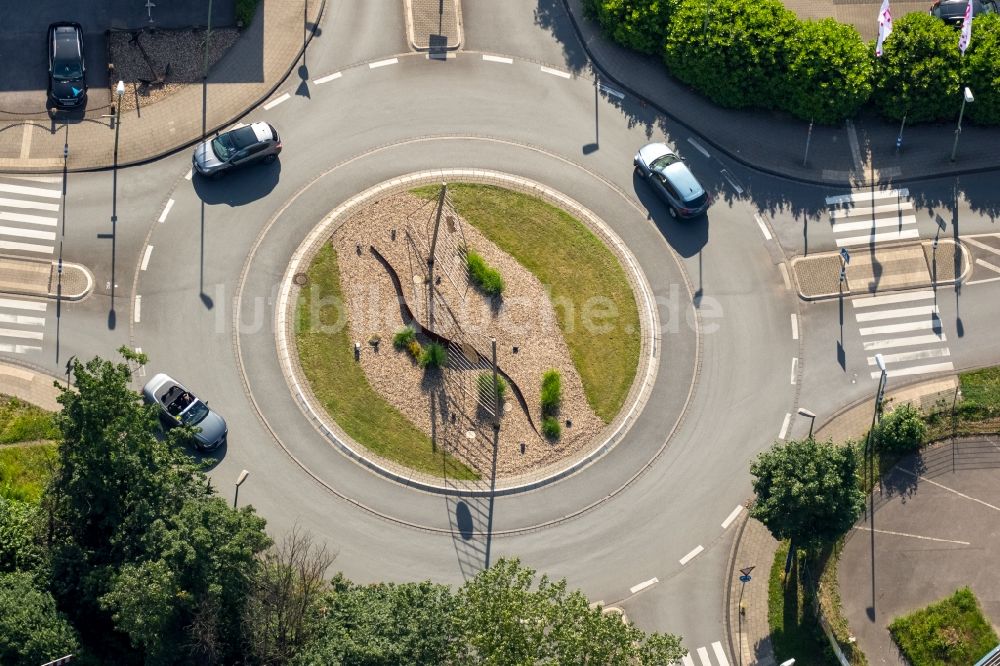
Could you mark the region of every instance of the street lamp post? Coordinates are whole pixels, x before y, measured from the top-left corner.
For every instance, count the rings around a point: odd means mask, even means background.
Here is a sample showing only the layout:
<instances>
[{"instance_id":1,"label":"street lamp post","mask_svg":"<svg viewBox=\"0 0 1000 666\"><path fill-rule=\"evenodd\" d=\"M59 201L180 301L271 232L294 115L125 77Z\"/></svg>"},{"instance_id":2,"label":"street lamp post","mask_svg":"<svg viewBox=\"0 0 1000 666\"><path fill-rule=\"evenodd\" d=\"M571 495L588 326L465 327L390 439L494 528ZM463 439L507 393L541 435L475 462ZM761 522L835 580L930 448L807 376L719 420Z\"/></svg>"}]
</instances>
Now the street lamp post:
<instances>
[{"instance_id":1,"label":"street lamp post","mask_svg":"<svg viewBox=\"0 0 1000 666\"><path fill-rule=\"evenodd\" d=\"M974 102L974 97L972 92L968 86L964 87L962 104L960 110L960 114L955 132L955 138L951 155L950 161L954 162L956 160L957 148L959 139L962 129L962 120L966 103L970 103Z\"/></svg>"},{"instance_id":2,"label":"street lamp post","mask_svg":"<svg viewBox=\"0 0 1000 666\"><path fill-rule=\"evenodd\" d=\"M872 437L878 418L886 384L887 376L886 366L882 354L875 354L875 362L881 372L876 396L872 422L866 441L867 480L866 488L869 492L869 508L868 515L870 536L872 592L872 613L875 613L875 548L874 541L875 537L874 520L874 455ZM881 489L881 477L879 483Z\"/></svg>"},{"instance_id":3,"label":"street lamp post","mask_svg":"<svg viewBox=\"0 0 1000 666\"><path fill-rule=\"evenodd\" d=\"M808 409L803 408L799 408L797 411L798 414L805 417L810 418L810 426L809 430L808 439L812 439L813 435L813 428L816 415Z\"/></svg>"},{"instance_id":4,"label":"street lamp post","mask_svg":"<svg viewBox=\"0 0 1000 666\"><path fill-rule=\"evenodd\" d=\"M738 614L739 660L740 666L742 666L742 621L744 613L742 603L745 585L751 580L750 574L756 566L750 566L739 570L740 574L739 579L741 583L741 588L738 606Z\"/></svg>"},{"instance_id":5,"label":"street lamp post","mask_svg":"<svg viewBox=\"0 0 1000 666\"><path fill-rule=\"evenodd\" d=\"M117 172L119 137L121 106L122 99L125 91L125 83L120 79L116 87L117 105L116 109L115 130L115 139L113 161L113 208L111 220L113 224L117 222L116 209L116 196Z\"/></svg>"},{"instance_id":6,"label":"street lamp post","mask_svg":"<svg viewBox=\"0 0 1000 666\"><path fill-rule=\"evenodd\" d=\"M237 506L239 488L245 481L249 475L249 471L244 469L240 474L234 485L235 485L233 508L235 509Z\"/></svg>"}]
</instances>

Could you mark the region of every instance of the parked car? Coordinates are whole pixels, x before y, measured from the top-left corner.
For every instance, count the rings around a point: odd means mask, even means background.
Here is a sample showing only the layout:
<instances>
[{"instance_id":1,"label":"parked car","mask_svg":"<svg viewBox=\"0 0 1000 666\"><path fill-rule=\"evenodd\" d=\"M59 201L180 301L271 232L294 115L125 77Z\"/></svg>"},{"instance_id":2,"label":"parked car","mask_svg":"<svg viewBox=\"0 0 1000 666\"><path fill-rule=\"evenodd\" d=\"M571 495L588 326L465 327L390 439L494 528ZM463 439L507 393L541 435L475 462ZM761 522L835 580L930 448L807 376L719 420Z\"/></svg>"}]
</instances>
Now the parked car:
<instances>
[{"instance_id":1,"label":"parked car","mask_svg":"<svg viewBox=\"0 0 1000 666\"><path fill-rule=\"evenodd\" d=\"M711 202L711 198L691 172L684 160L663 143L650 143L640 149L634 159L634 166L638 173L644 176L654 190L668 205L668 209L672 217L692 218L706 211Z\"/></svg>"},{"instance_id":2,"label":"parked car","mask_svg":"<svg viewBox=\"0 0 1000 666\"><path fill-rule=\"evenodd\" d=\"M257 162L272 163L281 151L282 145L277 132L273 126L263 121L240 127L218 135L213 139L200 143L195 149L193 157L193 166L200 175L219 177L233 169Z\"/></svg>"},{"instance_id":3,"label":"parked car","mask_svg":"<svg viewBox=\"0 0 1000 666\"><path fill-rule=\"evenodd\" d=\"M48 97L55 108L68 109L80 108L85 104L87 93L85 78L85 71L83 31L79 23L71 22L55 22L48 27Z\"/></svg>"},{"instance_id":4,"label":"parked car","mask_svg":"<svg viewBox=\"0 0 1000 666\"><path fill-rule=\"evenodd\" d=\"M142 389L143 399L149 404L156 404L159 409L159 418L164 427L169 429L181 425L196 426L199 430L195 436L195 445L201 450L213 450L226 443L228 429L225 420L175 380L161 372L150 379Z\"/></svg>"},{"instance_id":5,"label":"parked car","mask_svg":"<svg viewBox=\"0 0 1000 666\"><path fill-rule=\"evenodd\" d=\"M931 15L941 19L952 25L959 25L963 22L966 9L968 5L968 0L935 0L929 11ZM983 13L998 13L998 6L996 0L972 0L973 8L973 16L977 16Z\"/></svg>"}]
</instances>

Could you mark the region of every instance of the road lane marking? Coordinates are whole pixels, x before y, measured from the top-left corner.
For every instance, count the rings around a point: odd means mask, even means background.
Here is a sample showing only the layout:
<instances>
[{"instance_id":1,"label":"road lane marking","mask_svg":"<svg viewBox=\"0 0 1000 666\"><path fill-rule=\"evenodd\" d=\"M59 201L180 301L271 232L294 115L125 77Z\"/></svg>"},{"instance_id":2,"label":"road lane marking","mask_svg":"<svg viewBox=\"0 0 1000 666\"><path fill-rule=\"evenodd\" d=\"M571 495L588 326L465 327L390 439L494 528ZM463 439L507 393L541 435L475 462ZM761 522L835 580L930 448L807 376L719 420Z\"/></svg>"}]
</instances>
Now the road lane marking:
<instances>
[{"instance_id":1,"label":"road lane marking","mask_svg":"<svg viewBox=\"0 0 1000 666\"><path fill-rule=\"evenodd\" d=\"M571 78L571 74L568 72L544 66L540 66L540 70L541 72L557 76L562 78L567 79Z\"/></svg>"},{"instance_id":2,"label":"road lane marking","mask_svg":"<svg viewBox=\"0 0 1000 666\"><path fill-rule=\"evenodd\" d=\"M852 305L856 308L860 308L921 300L931 299L935 298L934 291L929 291L909 292L881 296L867 297L859 297L852 299Z\"/></svg>"},{"instance_id":3,"label":"road lane marking","mask_svg":"<svg viewBox=\"0 0 1000 666\"><path fill-rule=\"evenodd\" d=\"M134 318L134 322L139 324L141 315L141 295L135 295Z\"/></svg>"},{"instance_id":4,"label":"road lane marking","mask_svg":"<svg viewBox=\"0 0 1000 666\"><path fill-rule=\"evenodd\" d=\"M736 182L734 177L730 175L727 169L722 169L720 173L728 182L738 195L742 195L743 191L742 187Z\"/></svg>"},{"instance_id":5,"label":"road lane marking","mask_svg":"<svg viewBox=\"0 0 1000 666\"><path fill-rule=\"evenodd\" d=\"M59 204L52 203L38 202L26 200L4 198L0 197L0 207L13 208L24 208L50 211L55 212L59 210Z\"/></svg>"},{"instance_id":6,"label":"road lane marking","mask_svg":"<svg viewBox=\"0 0 1000 666\"><path fill-rule=\"evenodd\" d=\"M12 299L0 298L0 308L10 308L44 312L47 308L47 303L35 301L27 301Z\"/></svg>"},{"instance_id":7,"label":"road lane marking","mask_svg":"<svg viewBox=\"0 0 1000 666\"><path fill-rule=\"evenodd\" d=\"M514 59L506 57L484 54L483 53L482 58L485 62L486 61L505 64L512 64Z\"/></svg>"},{"instance_id":8,"label":"road lane marking","mask_svg":"<svg viewBox=\"0 0 1000 666\"><path fill-rule=\"evenodd\" d=\"M707 649L704 647L697 648L697 653L701 662L701 666L712 666L712 665L709 659L709 655Z\"/></svg>"},{"instance_id":9,"label":"road lane marking","mask_svg":"<svg viewBox=\"0 0 1000 666\"><path fill-rule=\"evenodd\" d=\"M983 267L994 271L1000 273L1000 267L997 266L978 257L975 262L978 265Z\"/></svg>"},{"instance_id":10,"label":"road lane marking","mask_svg":"<svg viewBox=\"0 0 1000 666\"><path fill-rule=\"evenodd\" d=\"M25 229L17 227L10 227L0 226L0 235L46 240L55 240L55 232L43 231L31 229Z\"/></svg>"},{"instance_id":11,"label":"road lane marking","mask_svg":"<svg viewBox=\"0 0 1000 666\"><path fill-rule=\"evenodd\" d=\"M692 137L689 137L687 140L693 147L701 153L707 158L710 158L710 153L698 142Z\"/></svg>"},{"instance_id":12,"label":"road lane marking","mask_svg":"<svg viewBox=\"0 0 1000 666\"><path fill-rule=\"evenodd\" d=\"M1 323L36 326L44 326L45 321L45 317L37 317L25 315L18 315L0 314L0 323Z\"/></svg>"},{"instance_id":13,"label":"road lane marking","mask_svg":"<svg viewBox=\"0 0 1000 666\"><path fill-rule=\"evenodd\" d=\"M960 492L942 484L932 480L922 475L918 475L911 471L904 468L899 468L900 471L910 475L921 480L932 484L961 497L978 503L996 511L1000 512L1000 508L984 501L970 496Z\"/></svg>"},{"instance_id":14,"label":"road lane marking","mask_svg":"<svg viewBox=\"0 0 1000 666\"><path fill-rule=\"evenodd\" d=\"M903 352L883 355L883 362L888 363L905 362L930 358L935 358L950 357L950 350L947 348L934 348L907 352ZM867 357L868 365L872 366L876 364L875 356Z\"/></svg>"},{"instance_id":15,"label":"road lane marking","mask_svg":"<svg viewBox=\"0 0 1000 666\"><path fill-rule=\"evenodd\" d=\"M778 264L779 270L781 274L784 285L787 291L791 289L791 284L788 272L786 267L783 262Z\"/></svg>"},{"instance_id":16,"label":"road lane marking","mask_svg":"<svg viewBox=\"0 0 1000 666\"><path fill-rule=\"evenodd\" d=\"M902 210L913 210L913 203L907 200L892 204L888 204L864 206L860 206L844 209L835 209L830 212L832 219L841 219L866 215L874 215L878 213L895 212Z\"/></svg>"},{"instance_id":17,"label":"road lane marking","mask_svg":"<svg viewBox=\"0 0 1000 666\"><path fill-rule=\"evenodd\" d=\"M836 241L838 247L868 244L872 243L894 241L911 239L919 237L919 230L915 229L905 229L901 231L886 232L843 238L838 238Z\"/></svg>"},{"instance_id":18,"label":"road lane marking","mask_svg":"<svg viewBox=\"0 0 1000 666\"><path fill-rule=\"evenodd\" d=\"M872 220L849 222L836 222L830 227L834 233L844 233L852 231L863 231L878 228L901 227L909 225L916 226L916 216L904 216L901 218L883 218Z\"/></svg>"},{"instance_id":19,"label":"road lane marking","mask_svg":"<svg viewBox=\"0 0 1000 666\"><path fill-rule=\"evenodd\" d=\"M174 204L174 199L170 198L167 202L158 219L158 223L163 223L166 219Z\"/></svg>"},{"instance_id":20,"label":"road lane marking","mask_svg":"<svg viewBox=\"0 0 1000 666\"><path fill-rule=\"evenodd\" d=\"M369 63L369 68L374 69L383 67L393 65L398 63L398 58L392 58L383 60Z\"/></svg>"},{"instance_id":21,"label":"road lane marking","mask_svg":"<svg viewBox=\"0 0 1000 666\"><path fill-rule=\"evenodd\" d=\"M0 212L0 220L48 226L57 226L58 218L31 215L16 213Z\"/></svg>"},{"instance_id":22,"label":"road lane marking","mask_svg":"<svg viewBox=\"0 0 1000 666\"><path fill-rule=\"evenodd\" d=\"M739 516L742 511L744 507L741 505L737 505L736 507L721 524L722 529L727 529L732 522Z\"/></svg>"},{"instance_id":23,"label":"road lane marking","mask_svg":"<svg viewBox=\"0 0 1000 666\"><path fill-rule=\"evenodd\" d=\"M648 580L635 585L630 588L630 593L635 594L659 582L657 578L655 577Z\"/></svg>"},{"instance_id":24,"label":"road lane marking","mask_svg":"<svg viewBox=\"0 0 1000 666\"><path fill-rule=\"evenodd\" d=\"M316 79L312 82L315 84L322 84L334 80L341 78L343 72L338 72Z\"/></svg>"},{"instance_id":25,"label":"road lane marking","mask_svg":"<svg viewBox=\"0 0 1000 666\"><path fill-rule=\"evenodd\" d=\"M961 545L971 545L970 542L938 538L886 530L877 529L873 532L880 534L885 534L930 541L956 544ZM854 529L871 532L871 528L859 526Z\"/></svg>"},{"instance_id":26,"label":"road lane marking","mask_svg":"<svg viewBox=\"0 0 1000 666\"><path fill-rule=\"evenodd\" d=\"M30 150L32 135L33 123L25 123L21 126L23 127L22 140L20 150L19 159L24 160L28 159L30 155Z\"/></svg>"},{"instance_id":27,"label":"road lane marking","mask_svg":"<svg viewBox=\"0 0 1000 666\"><path fill-rule=\"evenodd\" d=\"M798 361L797 357L793 357L792 360L791 366L790 381L791 385L796 385L797 365Z\"/></svg>"},{"instance_id":28,"label":"road lane marking","mask_svg":"<svg viewBox=\"0 0 1000 666\"><path fill-rule=\"evenodd\" d=\"M797 314L793 313L791 316L792 338L794 340L798 340L799 336L798 329L798 323Z\"/></svg>"},{"instance_id":29,"label":"road lane marking","mask_svg":"<svg viewBox=\"0 0 1000 666\"><path fill-rule=\"evenodd\" d=\"M976 240L974 238L962 237L964 241L975 246L988 251L994 254L1000 255L1000 249L994 247Z\"/></svg>"},{"instance_id":30,"label":"road lane marking","mask_svg":"<svg viewBox=\"0 0 1000 666\"><path fill-rule=\"evenodd\" d=\"M862 312L856 313L855 316L858 322L876 321L879 320L930 315L935 316L939 314L938 306L932 304L907 308L903 308L892 310L885 310Z\"/></svg>"},{"instance_id":31,"label":"road lane marking","mask_svg":"<svg viewBox=\"0 0 1000 666\"><path fill-rule=\"evenodd\" d=\"M263 108L265 111L273 108L282 103L290 98L290 94L287 92L276 98L265 104L264 104Z\"/></svg>"},{"instance_id":32,"label":"road lane marking","mask_svg":"<svg viewBox=\"0 0 1000 666\"><path fill-rule=\"evenodd\" d=\"M847 203L862 202L890 198L904 198L909 196L908 189L902 188L898 190L873 191L859 191L844 195L828 196L825 200L827 205L835 205Z\"/></svg>"},{"instance_id":33,"label":"road lane marking","mask_svg":"<svg viewBox=\"0 0 1000 666\"><path fill-rule=\"evenodd\" d=\"M146 271L147 269L151 254L154 246L148 245L146 248L141 264L140 271Z\"/></svg>"},{"instance_id":34,"label":"road lane marking","mask_svg":"<svg viewBox=\"0 0 1000 666\"><path fill-rule=\"evenodd\" d=\"M607 94L613 96L620 100L624 100L625 94L619 91L609 87L604 84L599 84L599 89L603 91Z\"/></svg>"},{"instance_id":35,"label":"road lane marking","mask_svg":"<svg viewBox=\"0 0 1000 666\"><path fill-rule=\"evenodd\" d=\"M718 641L714 641L711 645L716 658L721 666L730 666L730 664L721 644L722 643Z\"/></svg>"},{"instance_id":36,"label":"road lane marking","mask_svg":"<svg viewBox=\"0 0 1000 666\"><path fill-rule=\"evenodd\" d=\"M910 346L942 343L948 340L943 332L938 334L923 335L898 338L893 338L875 341L863 342L863 347L865 351L874 351L896 347Z\"/></svg>"},{"instance_id":37,"label":"road lane marking","mask_svg":"<svg viewBox=\"0 0 1000 666\"><path fill-rule=\"evenodd\" d=\"M762 233L767 241L773 240L770 232L767 228L764 222L758 214L754 214L754 218Z\"/></svg>"},{"instance_id":38,"label":"road lane marking","mask_svg":"<svg viewBox=\"0 0 1000 666\"><path fill-rule=\"evenodd\" d=\"M682 566L685 565L704 550L703 545L699 545L679 560L679 562Z\"/></svg>"},{"instance_id":39,"label":"road lane marking","mask_svg":"<svg viewBox=\"0 0 1000 666\"><path fill-rule=\"evenodd\" d=\"M940 319L936 317L932 317L931 319L872 327L858 328L862 336L877 334L883 334L913 331L925 329L941 329Z\"/></svg>"},{"instance_id":40,"label":"road lane marking","mask_svg":"<svg viewBox=\"0 0 1000 666\"><path fill-rule=\"evenodd\" d=\"M18 330L14 329L0 329L0 336L5 337L20 338L27 339L40 340L44 337L42 332Z\"/></svg>"},{"instance_id":41,"label":"road lane marking","mask_svg":"<svg viewBox=\"0 0 1000 666\"><path fill-rule=\"evenodd\" d=\"M9 250L19 250L31 252L35 252L49 254L53 254L55 249L51 246L47 246L9 241L0 241L0 249Z\"/></svg>"},{"instance_id":42,"label":"road lane marking","mask_svg":"<svg viewBox=\"0 0 1000 666\"><path fill-rule=\"evenodd\" d=\"M886 374L890 378L902 376L906 376L951 371L955 370L952 362L945 363L929 364L900 369L888 370ZM871 373L871 378L876 379L880 377L881 371L876 370Z\"/></svg>"},{"instance_id":43,"label":"road lane marking","mask_svg":"<svg viewBox=\"0 0 1000 666\"><path fill-rule=\"evenodd\" d=\"M693 659L688 655L686 655L682 657L682 665L685 666L695 666Z\"/></svg>"},{"instance_id":44,"label":"road lane marking","mask_svg":"<svg viewBox=\"0 0 1000 666\"><path fill-rule=\"evenodd\" d=\"M791 415L790 413L786 413L777 439L784 440L790 423Z\"/></svg>"},{"instance_id":45,"label":"road lane marking","mask_svg":"<svg viewBox=\"0 0 1000 666\"><path fill-rule=\"evenodd\" d=\"M49 198L61 198L62 195L61 190L57 190L46 188L42 188L4 183L0 183L0 191L15 194L20 194L28 196L35 196Z\"/></svg>"},{"instance_id":46,"label":"road lane marking","mask_svg":"<svg viewBox=\"0 0 1000 666\"><path fill-rule=\"evenodd\" d=\"M193 173L193 169L189 169L186 174L184 179L190 181L192 178Z\"/></svg>"},{"instance_id":47,"label":"road lane marking","mask_svg":"<svg viewBox=\"0 0 1000 666\"><path fill-rule=\"evenodd\" d=\"M972 285L975 284L987 283L991 282L1000 281L1000 277L993 277L991 278L987 278L978 280L970 281L964 284Z\"/></svg>"},{"instance_id":48,"label":"road lane marking","mask_svg":"<svg viewBox=\"0 0 1000 666\"><path fill-rule=\"evenodd\" d=\"M36 346L4 343L0 345L0 352L21 354L29 352L41 352L43 348Z\"/></svg>"}]
</instances>

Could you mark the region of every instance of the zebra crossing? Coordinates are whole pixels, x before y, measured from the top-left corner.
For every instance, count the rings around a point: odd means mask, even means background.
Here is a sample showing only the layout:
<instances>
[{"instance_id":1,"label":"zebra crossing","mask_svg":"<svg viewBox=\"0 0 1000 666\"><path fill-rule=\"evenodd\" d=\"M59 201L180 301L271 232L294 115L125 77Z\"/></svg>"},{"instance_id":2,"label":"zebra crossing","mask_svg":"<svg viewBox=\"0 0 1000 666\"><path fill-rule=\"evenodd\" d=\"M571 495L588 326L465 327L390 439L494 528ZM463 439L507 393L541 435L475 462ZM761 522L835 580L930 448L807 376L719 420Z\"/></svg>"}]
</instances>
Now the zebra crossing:
<instances>
[{"instance_id":1,"label":"zebra crossing","mask_svg":"<svg viewBox=\"0 0 1000 666\"><path fill-rule=\"evenodd\" d=\"M38 258L54 256L62 195L61 180L57 177L30 177L0 176L0 253L17 253Z\"/></svg>"},{"instance_id":2,"label":"zebra crossing","mask_svg":"<svg viewBox=\"0 0 1000 666\"><path fill-rule=\"evenodd\" d=\"M942 326L934 291L924 290L879 296L855 297L851 301L866 357L872 379L878 378L882 372L876 367L875 354L881 354L887 368L887 377L927 374L954 370L953 363L947 360L951 355Z\"/></svg>"},{"instance_id":3,"label":"zebra crossing","mask_svg":"<svg viewBox=\"0 0 1000 666\"><path fill-rule=\"evenodd\" d=\"M23 299L0 298L0 353L20 354L37 353L42 351L41 345L43 340L48 302Z\"/></svg>"},{"instance_id":4,"label":"zebra crossing","mask_svg":"<svg viewBox=\"0 0 1000 666\"><path fill-rule=\"evenodd\" d=\"M710 648L715 658L714 662L710 657L709 647L700 647L692 651L681 659L680 666L731 666L720 641L716 641L711 644ZM698 661L696 663L694 655L697 656Z\"/></svg>"},{"instance_id":5,"label":"zebra crossing","mask_svg":"<svg viewBox=\"0 0 1000 666\"><path fill-rule=\"evenodd\" d=\"M831 226L837 247L846 247L916 239L919 235L913 204L909 199L909 191L905 188L880 191L857 190L847 194L826 197L826 202L831 218Z\"/></svg>"}]
</instances>

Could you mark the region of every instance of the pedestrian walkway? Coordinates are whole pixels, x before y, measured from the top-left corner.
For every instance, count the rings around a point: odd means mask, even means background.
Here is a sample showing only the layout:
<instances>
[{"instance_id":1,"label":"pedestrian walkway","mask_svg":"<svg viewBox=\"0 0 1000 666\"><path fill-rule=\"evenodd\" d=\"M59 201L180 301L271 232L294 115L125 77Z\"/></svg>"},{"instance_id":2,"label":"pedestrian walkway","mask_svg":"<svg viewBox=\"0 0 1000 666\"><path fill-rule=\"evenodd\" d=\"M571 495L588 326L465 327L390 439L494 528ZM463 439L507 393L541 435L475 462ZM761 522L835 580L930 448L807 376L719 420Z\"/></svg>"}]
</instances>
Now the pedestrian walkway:
<instances>
[{"instance_id":1,"label":"pedestrian walkway","mask_svg":"<svg viewBox=\"0 0 1000 666\"><path fill-rule=\"evenodd\" d=\"M919 233L912 203L907 189L893 189L878 191L869 188L856 190L848 194L825 197L830 214L832 230L838 247L851 247L862 246L875 247L881 244L919 238Z\"/></svg>"},{"instance_id":2,"label":"pedestrian walkway","mask_svg":"<svg viewBox=\"0 0 1000 666\"><path fill-rule=\"evenodd\" d=\"M699 647L690 651L688 655L684 656L680 662L681 666L731 666L721 642L719 641L713 641L710 646Z\"/></svg>"},{"instance_id":3,"label":"pedestrian walkway","mask_svg":"<svg viewBox=\"0 0 1000 666\"><path fill-rule=\"evenodd\" d=\"M13 396L50 411L60 411L62 406L56 401L61 391L53 385L55 378L47 374L36 372L24 367L10 363L0 362L0 394Z\"/></svg>"},{"instance_id":4,"label":"pedestrian walkway","mask_svg":"<svg viewBox=\"0 0 1000 666\"><path fill-rule=\"evenodd\" d=\"M16 354L36 354L41 352L47 313L49 309L48 302L24 299L0 298L0 352Z\"/></svg>"},{"instance_id":5,"label":"pedestrian walkway","mask_svg":"<svg viewBox=\"0 0 1000 666\"><path fill-rule=\"evenodd\" d=\"M736 655L737 663L749 666L774 666L775 660L771 643L768 616L768 574L779 544L764 525L744 512L736 541L731 555L729 568L732 574L728 590L727 621L731 651ZM744 583L739 577L740 570L753 567L748 581Z\"/></svg>"},{"instance_id":6,"label":"pedestrian walkway","mask_svg":"<svg viewBox=\"0 0 1000 666\"><path fill-rule=\"evenodd\" d=\"M887 368L888 378L954 371L953 363L949 359L950 351L946 344L947 338L943 331L935 292L930 290L853 298L851 303L871 372L871 377L876 380L882 372L876 366L875 354L881 354Z\"/></svg>"},{"instance_id":7,"label":"pedestrian walkway","mask_svg":"<svg viewBox=\"0 0 1000 666\"><path fill-rule=\"evenodd\" d=\"M53 176L19 177L15 176L0 176L0 252L11 252L33 256L53 256L55 249L59 215L62 198L61 178Z\"/></svg>"}]
</instances>

